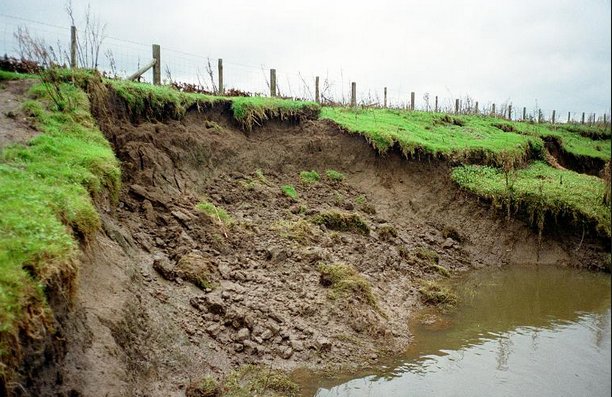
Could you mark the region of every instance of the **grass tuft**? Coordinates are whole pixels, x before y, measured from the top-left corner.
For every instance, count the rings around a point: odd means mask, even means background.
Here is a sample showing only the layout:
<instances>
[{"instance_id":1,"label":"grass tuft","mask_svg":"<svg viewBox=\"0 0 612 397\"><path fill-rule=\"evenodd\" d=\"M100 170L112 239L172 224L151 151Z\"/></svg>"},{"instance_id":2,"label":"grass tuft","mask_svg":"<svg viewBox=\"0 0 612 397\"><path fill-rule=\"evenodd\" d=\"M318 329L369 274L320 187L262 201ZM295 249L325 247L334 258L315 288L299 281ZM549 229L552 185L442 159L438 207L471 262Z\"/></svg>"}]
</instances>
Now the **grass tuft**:
<instances>
[{"instance_id":1,"label":"grass tuft","mask_svg":"<svg viewBox=\"0 0 612 397\"><path fill-rule=\"evenodd\" d=\"M313 170L311 171L304 171L300 172L300 179L303 183L308 184L310 184L315 183L320 181L320 174Z\"/></svg>"},{"instance_id":2,"label":"grass tuft","mask_svg":"<svg viewBox=\"0 0 612 397\"><path fill-rule=\"evenodd\" d=\"M295 201L298 199L298 194L294 186L290 185L282 185L281 188L282 193L288 197Z\"/></svg>"},{"instance_id":3,"label":"grass tuft","mask_svg":"<svg viewBox=\"0 0 612 397\"><path fill-rule=\"evenodd\" d=\"M338 171L331 169L327 169L325 172L327 178L332 181L335 182L340 182L344 180L345 176L344 174Z\"/></svg>"},{"instance_id":4,"label":"grass tuft","mask_svg":"<svg viewBox=\"0 0 612 397\"><path fill-rule=\"evenodd\" d=\"M433 305L445 307L450 307L455 306L458 302L458 298L456 294L451 291L449 287L443 285L435 281L423 281L419 289L420 296L423 303Z\"/></svg>"},{"instance_id":5,"label":"grass tuft","mask_svg":"<svg viewBox=\"0 0 612 397\"><path fill-rule=\"evenodd\" d=\"M376 306L376 299L372 291L371 285L364 277L359 274L355 268L351 265L337 263L335 264L320 264L318 269L320 273L320 284L325 287L331 288L332 292L331 297L334 298L341 296L355 298L372 306Z\"/></svg>"},{"instance_id":6,"label":"grass tuft","mask_svg":"<svg viewBox=\"0 0 612 397\"><path fill-rule=\"evenodd\" d=\"M232 217L222 208L217 207L217 206L210 202L205 200L201 200L195 207L196 209L205 214L214 220L218 221L224 224L228 224L232 222Z\"/></svg>"},{"instance_id":7,"label":"grass tuft","mask_svg":"<svg viewBox=\"0 0 612 397\"><path fill-rule=\"evenodd\" d=\"M365 235L369 235L370 230L369 226L365 223L360 216L354 213L350 213L333 210L329 210L320 213L313 218L313 223L326 226L328 229L332 230L356 233Z\"/></svg>"}]
</instances>

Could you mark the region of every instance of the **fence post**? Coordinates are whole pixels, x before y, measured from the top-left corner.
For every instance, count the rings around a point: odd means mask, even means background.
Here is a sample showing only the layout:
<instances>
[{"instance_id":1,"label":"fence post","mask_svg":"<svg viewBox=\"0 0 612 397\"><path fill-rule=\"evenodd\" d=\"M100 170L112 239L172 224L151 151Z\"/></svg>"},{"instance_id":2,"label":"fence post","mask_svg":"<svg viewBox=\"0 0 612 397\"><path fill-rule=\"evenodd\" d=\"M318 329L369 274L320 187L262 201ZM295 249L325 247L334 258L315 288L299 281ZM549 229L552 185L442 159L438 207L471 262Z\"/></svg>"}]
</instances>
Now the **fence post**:
<instances>
[{"instance_id":1,"label":"fence post","mask_svg":"<svg viewBox=\"0 0 612 397\"><path fill-rule=\"evenodd\" d=\"M605 112L603 115L603 123L605 127L607 124L607 115Z\"/></svg>"},{"instance_id":2,"label":"fence post","mask_svg":"<svg viewBox=\"0 0 612 397\"><path fill-rule=\"evenodd\" d=\"M543 113L541 109L538 109L538 123L542 123L543 119Z\"/></svg>"},{"instance_id":3,"label":"fence post","mask_svg":"<svg viewBox=\"0 0 612 397\"><path fill-rule=\"evenodd\" d=\"M479 103L477 100L475 103L475 108L474 110L475 114L479 114Z\"/></svg>"},{"instance_id":4,"label":"fence post","mask_svg":"<svg viewBox=\"0 0 612 397\"><path fill-rule=\"evenodd\" d=\"M218 95L224 95L223 73L223 61L220 57L218 60Z\"/></svg>"},{"instance_id":5,"label":"fence post","mask_svg":"<svg viewBox=\"0 0 612 397\"><path fill-rule=\"evenodd\" d=\"M581 124L585 124L585 112L582 112L581 123Z\"/></svg>"},{"instance_id":6,"label":"fence post","mask_svg":"<svg viewBox=\"0 0 612 397\"><path fill-rule=\"evenodd\" d=\"M384 108L387 108L387 87L384 87Z\"/></svg>"},{"instance_id":7,"label":"fence post","mask_svg":"<svg viewBox=\"0 0 612 397\"><path fill-rule=\"evenodd\" d=\"M494 102L492 105L492 114L494 118L496 115L496 106Z\"/></svg>"},{"instance_id":8,"label":"fence post","mask_svg":"<svg viewBox=\"0 0 612 397\"><path fill-rule=\"evenodd\" d=\"M459 99L456 99L455 102L455 114L459 114Z\"/></svg>"},{"instance_id":9,"label":"fence post","mask_svg":"<svg viewBox=\"0 0 612 397\"><path fill-rule=\"evenodd\" d=\"M567 123L570 123L571 119L571 112L568 112Z\"/></svg>"},{"instance_id":10,"label":"fence post","mask_svg":"<svg viewBox=\"0 0 612 397\"><path fill-rule=\"evenodd\" d=\"M556 110L553 110L552 115L552 124L555 124L556 114Z\"/></svg>"},{"instance_id":11,"label":"fence post","mask_svg":"<svg viewBox=\"0 0 612 397\"><path fill-rule=\"evenodd\" d=\"M512 118L512 105L510 105L512 104L508 105L508 118L511 122Z\"/></svg>"},{"instance_id":12,"label":"fence post","mask_svg":"<svg viewBox=\"0 0 612 397\"><path fill-rule=\"evenodd\" d=\"M410 105L410 110L413 111L414 111L415 107L415 92L411 92L411 97L410 95L411 100Z\"/></svg>"},{"instance_id":13,"label":"fence post","mask_svg":"<svg viewBox=\"0 0 612 397\"><path fill-rule=\"evenodd\" d=\"M351 85L351 107L356 107L357 103L356 98L356 82L352 82Z\"/></svg>"},{"instance_id":14,"label":"fence post","mask_svg":"<svg viewBox=\"0 0 612 397\"><path fill-rule=\"evenodd\" d=\"M433 110L437 113L439 109L437 108L439 108L438 103L438 96L435 96L435 110Z\"/></svg>"},{"instance_id":15,"label":"fence post","mask_svg":"<svg viewBox=\"0 0 612 397\"><path fill-rule=\"evenodd\" d=\"M78 64L77 63L77 33L76 26L71 26L71 37L70 58L70 67L73 69L77 68Z\"/></svg>"},{"instance_id":16,"label":"fence post","mask_svg":"<svg viewBox=\"0 0 612 397\"><path fill-rule=\"evenodd\" d=\"M523 107L522 116L522 120L525 121L526 119L526 107Z\"/></svg>"},{"instance_id":17,"label":"fence post","mask_svg":"<svg viewBox=\"0 0 612 397\"><path fill-rule=\"evenodd\" d=\"M319 83L320 81L319 76L316 76L315 79L315 102L320 103L320 92Z\"/></svg>"},{"instance_id":18,"label":"fence post","mask_svg":"<svg viewBox=\"0 0 612 397\"><path fill-rule=\"evenodd\" d=\"M160 45L156 44L152 44L152 56L155 61L155 63L153 66L153 84L156 85L160 85L161 83L161 62L160 49Z\"/></svg>"},{"instance_id":19,"label":"fence post","mask_svg":"<svg viewBox=\"0 0 612 397\"><path fill-rule=\"evenodd\" d=\"M276 69L270 69L270 96L272 97L276 97L277 93L276 86Z\"/></svg>"}]
</instances>

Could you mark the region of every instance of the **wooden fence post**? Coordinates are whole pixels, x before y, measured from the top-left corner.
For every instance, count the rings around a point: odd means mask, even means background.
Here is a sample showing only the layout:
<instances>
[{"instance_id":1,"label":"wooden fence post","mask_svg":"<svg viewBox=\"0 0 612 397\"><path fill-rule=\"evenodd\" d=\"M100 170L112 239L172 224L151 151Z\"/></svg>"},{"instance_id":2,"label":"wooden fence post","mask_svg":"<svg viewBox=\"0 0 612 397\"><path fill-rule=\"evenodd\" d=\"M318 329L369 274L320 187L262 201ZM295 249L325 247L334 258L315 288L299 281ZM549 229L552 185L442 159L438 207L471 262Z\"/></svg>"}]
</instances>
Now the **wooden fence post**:
<instances>
[{"instance_id":1,"label":"wooden fence post","mask_svg":"<svg viewBox=\"0 0 612 397\"><path fill-rule=\"evenodd\" d=\"M387 108L387 87L384 87L384 108Z\"/></svg>"},{"instance_id":2,"label":"wooden fence post","mask_svg":"<svg viewBox=\"0 0 612 397\"><path fill-rule=\"evenodd\" d=\"M512 105L508 105L508 119L511 120L512 120Z\"/></svg>"},{"instance_id":3,"label":"wooden fence post","mask_svg":"<svg viewBox=\"0 0 612 397\"><path fill-rule=\"evenodd\" d=\"M435 96L435 106L434 111L437 113L439 109L438 102L438 96Z\"/></svg>"},{"instance_id":4,"label":"wooden fence post","mask_svg":"<svg viewBox=\"0 0 612 397\"><path fill-rule=\"evenodd\" d=\"M76 26L71 26L71 37L70 58L70 67L73 69L77 68L78 65L77 60L77 33Z\"/></svg>"},{"instance_id":5,"label":"wooden fence post","mask_svg":"<svg viewBox=\"0 0 612 397\"><path fill-rule=\"evenodd\" d=\"M356 107L357 103L356 96L356 82L352 82L351 85L351 107Z\"/></svg>"},{"instance_id":6,"label":"wooden fence post","mask_svg":"<svg viewBox=\"0 0 612 397\"><path fill-rule=\"evenodd\" d=\"M272 97L276 97L277 93L276 86L276 69L270 69L270 96Z\"/></svg>"},{"instance_id":7,"label":"wooden fence post","mask_svg":"<svg viewBox=\"0 0 612 397\"><path fill-rule=\"evenodd\" d=\"M555 124L556 114L556 110L553 110L552 115L552 124Z\"/></svg>"},{"instance_id":8,"label":"wooden fence post","mask_svg":"<svg viewBox=\"0 0 612 397\"><path fill-rule=\"evenodd\" d=\"M316 76L315 79L315 102L320 103L320 92L319 83L320 81L319 76Z\"/></svg>"},{"instance_id":9,"label":"wooden fence post","mask_svg":"<svg viewBox=\"0 0 612 397\"><path fill-rule=\"evenodd\" d=\"M414 111L415 107L415 92L411 92L411 97L410 95L411 100L410 105L410 110L413 111Z\"/></svg>"},{"instance_id":10,"label":"wooden fence post","mask_svg":"<svg viewBox=\"0 0 612 397\"><path fill-rule=\"evenodd\" d=\"M160 85L161 83L161 64L160 45L156 44L152 44L152 56L155 61L155 63L153 66L153 84L156 85Z\"/></svg>"},{"instance_id":11,"label":"wooden fence post","mask_svg":"<svg viewBox=\"0 0 612 397\"><path fill-rule=\"evenodd\" d=\"M570 123L571 119L571 112L568 112L567 123Z\"/></svg>"},{"instance_id":12,"label":"wooden fence post","mask_svg":"<svg viewBox=\"0 0 612 397\"><path fill-rule=\"evenodd\" d=\"M475 114L479 114L479 103L477 100L475 103L475 108L474 110Z\"/></svg>"},{"instance_id":13,"label":"wooden fence post","mask_svg":"<svg viewBox=\"0 0 612 397\"><path fill-rule=\"evenodd\" d=\"M603 115L603 123L605 127L607 124L607 115L605 112Z\"/></svg>"},{"instance_id":14,"label":"wooden fence post","mask_svg":"<svg viewBox=\"0 0 612 397\"><path fill-rule=\"evenodd\" d=\"M492 114L494 118L496 115L496 106L494 102L492 105Z\"/></svg>"},{"instance_id":15,"label":"wooden fence post","mask_svg":"<svg viewBox=\"0 0 612 397\"><path fill-rule=\"evenodd\" d=\"M522 116L522 120L525 121L527 119L526 114L526 107L523 107Z\"/></svg>"},{"instance_id":16,"label":"wooden fence post","mask_svg":"<svg viewBox=\"0 0 612 397\"><path fill-rule=\"evenodd\" d=\"M218 59L218 95L224 95L224 91L223 74L223 61L220 57L220 59Z\"/></svg>"},{"instance_id":17,"label":"wooden fence post","mask_svg":"<svg viewBox=\"0 0 612 397\"><path fill-rule=\"evenodd\" d=\"M459 99L456 99L455 102L455 114L459 114Z\"/></svg>"},{"instance_id":18,"label":"wooden fence post","mask_svg":"<svg viewBox=\"0 0 612 397\"><path fill-rule=\"evenodd\" d=\"M582 112L581 123L581 124L585 124L585 112Z\"/></svg>"},{"instance_id":19,"label":"wooden fence post","mask_svg":"<svg viewBox=\"0 0 612 397\"><path fill-rule=\"evenodd\" d=\"M542 123L543 121L543 113L541 109L538 109L538 123Z\"/></svg>"}]
</instances>

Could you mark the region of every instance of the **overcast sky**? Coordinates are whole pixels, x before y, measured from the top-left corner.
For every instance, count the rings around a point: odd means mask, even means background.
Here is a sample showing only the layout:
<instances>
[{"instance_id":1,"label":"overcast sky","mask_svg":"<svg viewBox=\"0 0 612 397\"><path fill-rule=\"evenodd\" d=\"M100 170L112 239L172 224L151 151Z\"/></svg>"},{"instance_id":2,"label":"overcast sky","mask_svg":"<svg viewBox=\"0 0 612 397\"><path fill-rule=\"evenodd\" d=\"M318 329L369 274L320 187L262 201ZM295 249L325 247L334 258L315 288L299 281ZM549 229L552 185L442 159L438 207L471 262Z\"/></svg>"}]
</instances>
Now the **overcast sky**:
<instances>
[{"instance_id":1,"label":"overcast sky","mask_svg":"<svg viewBox=\"0 0 612 397\"><path fill-rule=\"evenodd\" d=\"M182 54L169 52L170 48L215 59L223 58L226 63L226 81L237 84L241 73L251 80L263 80L262 65L287 74L285 83L281 74L279 86L287 92L290 77L300 73L308 82L313 75L329 76L337 89L344 88L347 94L350 81L356 81L360 95L382 91L382 87L388 86L391 100L408 100L411 90L416 92L417 101L423 104L423 94L438 95L446 101L468 95L484 103L512 102L516 108L524 106L533 109L536 103L546 111L555 109L562 114L569 112L609 112L611 83L611 0L537 0L502 2L488 0L448 1L379 0L366 2L321 0L297 1L267 0L181 0L73 1L79 16L88 2L106 25L110 37L141 43L160 43L163 57L175 74L186 74L199 59ZM15 16L60 26L69 26L69 20L64 10L65 0L1 0L0 5L0 20L3 37L0 47L15 47L9 40L16 24L27 24L34 31L57 33L53 28L6 17ZM137 45L107 40L118 58L131 56L136 53ZM137 59L146 58L150 50L143 46ZM12 48L0 48L1 52L10 52ZM299 92L293 79L293 90Z\"/></svg>"}]
</instances>

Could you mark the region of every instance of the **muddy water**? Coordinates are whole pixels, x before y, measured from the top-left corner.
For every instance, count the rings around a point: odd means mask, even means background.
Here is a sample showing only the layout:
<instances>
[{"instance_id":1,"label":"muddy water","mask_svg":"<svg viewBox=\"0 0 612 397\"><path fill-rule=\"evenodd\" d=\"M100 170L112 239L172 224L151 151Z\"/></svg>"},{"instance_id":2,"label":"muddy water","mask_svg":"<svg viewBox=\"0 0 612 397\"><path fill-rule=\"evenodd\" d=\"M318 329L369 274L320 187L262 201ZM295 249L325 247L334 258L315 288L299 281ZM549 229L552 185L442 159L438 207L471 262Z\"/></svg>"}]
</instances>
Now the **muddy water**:
<instances>
[{"instance_id":1,"label":"muddy water","mask_svg":"<svg viewBox=\"0 0 612 397\"><path fill-rule=\"evenodd\" d=\"M377 396L393 397L420 396L611 396L611 344L610 275L550 267L516 267L508 269L479 271L466 276L455 284L463 300L457 311L451 314L423 313L412 326L415 341L409 351L394 361L383 363L373 370L358 374L325 377L300 374L304 396L328 397L354 397Z\"/></svg>"}]
</instances>

